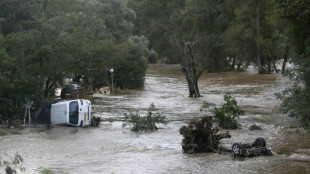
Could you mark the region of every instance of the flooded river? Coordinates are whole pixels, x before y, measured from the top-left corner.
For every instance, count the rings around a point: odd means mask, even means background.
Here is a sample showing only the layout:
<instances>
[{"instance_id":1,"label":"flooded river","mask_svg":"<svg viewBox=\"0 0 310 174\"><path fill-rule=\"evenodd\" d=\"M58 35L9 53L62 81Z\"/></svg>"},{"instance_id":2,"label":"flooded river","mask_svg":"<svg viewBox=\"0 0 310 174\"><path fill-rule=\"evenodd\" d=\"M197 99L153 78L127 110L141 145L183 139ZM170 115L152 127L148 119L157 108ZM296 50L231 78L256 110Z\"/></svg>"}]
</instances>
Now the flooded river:
<instances>
[{"instance_id":1,"label":"flooded river","mask_svg":"<svg viewBox=\"0 0 310 174\"><path fill-rule=\"evenodd\" d=\"M71 174L92 173L157 173L220 173L274 173L278 174L289 173L310 173L310 138L309 134L298 132L294 128L298 124L295 119L273 112L274 108L278 103L273 93L283 90L289 81L279 74L265 75L258 75L254 72L250 71L239 73L214 73L204 74L199 81L200 93L204 96L199 98L188 98L188 91L186 82L177 65L151 65L148 69L143 90L129 91L122 95L113 95L109 96L96 94L92 97L93 115L102 117L103 121L99 128L81 128L56 126L48 129L44 128L29 128L14 130L0 129L0 161L11 161L17 152L24 158L24 162L18 166L24 167L25 171L21 172L17 166L18 173L40 173L42 169L47 168L58 173L62 172ZM279 154L275 156L263 156L252 158L234 158L230 155L221 155L213 153L193 154L184 154L181 147L182 137L179 133L179 128L194 118L198 118L202 116L199 110L204 100L215 103L220 106L224 103L223 98L226 93L233 95L240 105L245 111L245 115L237 119L243 128L230 131L232 138L221 140L222 146L229 148L235 142L243 142L252 143L258 137L264 137L267 142L267 146ZM152 103L157 107L162 114L166 115L170 123L155 132L135 133L122 128L123 119L123 113L139 110L142 114ZM260 126L262 130L250 131L249 127L253 124ZM4 173L5 164L1 163L0 168L0 173Z\"/></svg>"}]
</instances>

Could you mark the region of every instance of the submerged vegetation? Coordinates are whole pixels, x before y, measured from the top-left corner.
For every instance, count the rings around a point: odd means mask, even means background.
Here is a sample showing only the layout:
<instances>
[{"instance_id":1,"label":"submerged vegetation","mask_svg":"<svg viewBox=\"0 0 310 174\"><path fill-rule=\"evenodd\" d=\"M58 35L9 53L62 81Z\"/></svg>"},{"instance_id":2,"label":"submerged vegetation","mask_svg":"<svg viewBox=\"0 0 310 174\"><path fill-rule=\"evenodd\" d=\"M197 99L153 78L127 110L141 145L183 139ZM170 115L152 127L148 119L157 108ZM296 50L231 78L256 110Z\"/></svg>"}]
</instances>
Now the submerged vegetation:
<instances>
[{"instance_id":1,"label":"submerged vegetation","mask_svg":"<svg viewBox=\"0 0 310 174\"><path fill-rule=\"evenodd\" d=\"M232 95L225 95L224 97L224 101L227 102L221 106L223 107L216 107L214 103L211 103L204 101L202 106L201 107L200 111L206 113L209 109L212 113L213 111L214 119L215 123L216 123L221 127L225 129L235 129L239 127L237 122L235 119L235 118L241 116L239 115L244 115L244 111L239 107L237 102Z\"/></svg>"},{"instance_id":2,"label":"submerged vegetation","mask_svg":"<svg viewBox=\"0 0 310 174\"><path fill-rule=\"evenodd\" d=\"M249 129L250 131L261 130L263 129L259 126L255 124L254 124L250 126Z\"/></svg>"},{"instance_id":3,"label":"submerged vegetation","mask_svg":"<svg viewBox=\"0 0 310 174\"><path fill-rule=\"evenodd\" d=\"M129 114L127 113L124 114L126 120L128 120L124 123L123 124L123 128L127 126L131 126L131 131L139 132L137 131L146 131L150 130L151 131L156 130L158 129L156 125L157 124L161 124L166 125L167 123L166 117L160 113L159 114L158 110L153 103L152 103L148 109L147 111L148 111L146 116L140 116L139 112L138 111L135 113L130 112Z\"/></svg>"},{"instance_id":4,"label":"submerged vegetation","mask_svg":"<svg viewBox=\"0 0 310 174\"><path fill-rule=\"evenodd\" d=\"M3 165L5 166L5 170L4 168L5 174L14 174L23 173L27 173L31 172L26 170L28 169L25 167L24 166L23 161L24 163L24 159L17 153L16 152L14 159L13 158L12 162L8 161L2 161L4 162L0 161L0 168ZM57 173L52 171L52 170L44 168L45 169L40 169L40 174L54 174ZM67 173L61 172L61 174L65 174Z\"/></svg>"},{"instance_id":5,"label":"submerged vegetation","mask_svg":"<svg viewBox=\"0 0 310 174\"><path fill-rule=\"evenodd\" d=\"M49 169L44 168L46 169L41 169L40 172L40 174L55 174L57 173ZM62 172L59 174L67 174L69 173Z\"/></svg>"},{"instance_id":6,"label":"submerged vegetation","mask_svg":"<svg viewBox=\"0 0 310 174\"><path fill-rule=\"evenodd\" d=\"M5 165L5 173L8 174L15 174L18 172L16 171L24 173L26 170L24 166L23 168L22 162L23 164L24 160L18 153L16 153L14 159L13 158L12 162L8 161L3 161L3 165ZM0 161L0 168L2 165L2 161Z\"/></svg>"}]
</instances>

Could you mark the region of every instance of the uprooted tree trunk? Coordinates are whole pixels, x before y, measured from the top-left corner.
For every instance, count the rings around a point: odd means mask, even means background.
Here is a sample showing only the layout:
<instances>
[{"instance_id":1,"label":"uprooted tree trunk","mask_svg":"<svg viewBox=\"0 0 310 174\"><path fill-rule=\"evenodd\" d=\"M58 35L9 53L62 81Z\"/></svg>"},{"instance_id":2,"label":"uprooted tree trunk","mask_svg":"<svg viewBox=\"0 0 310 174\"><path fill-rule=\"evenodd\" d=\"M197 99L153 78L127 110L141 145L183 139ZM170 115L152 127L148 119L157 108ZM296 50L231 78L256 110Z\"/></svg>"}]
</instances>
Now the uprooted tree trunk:
<instances>
[{"instance_id":1,"label":"uprooted tree trunk","mask_svg":"<svg viewBox=\"0 0 310 174\"><path fill-rule=\"evenodd\" d=\"M217 128L213 128L212 116L206 116L196 121L191 121L188 126L182 126L180 129L180 134L183 135L182 145L182 149L187 153L192 153L211 152L219 152L218 148L219 144L219 141L224 138L230 138L231 136L227 130L225 133L219 133L219 129Z\"/></svg>"},{"instance_id":2,"label":"uprooted tree trunk","mask_svg":"<svg viewBox=\"0 0 310 174\"><path fill-rule=\"evenodd\" d=\"M187 51L185 51L184 56L186 59L187 66L186 67L182 67L182 72L185 76L188 84L189 93L190 93L189 97L201 97L198 86L198 80L199 78L202 74L205 69L206 68L199 70L201 71L197 73L196 67L196 63L192 52L192 44L190 43L185 43L185 48L186 46Z\"/></svg>"}]
</instances>

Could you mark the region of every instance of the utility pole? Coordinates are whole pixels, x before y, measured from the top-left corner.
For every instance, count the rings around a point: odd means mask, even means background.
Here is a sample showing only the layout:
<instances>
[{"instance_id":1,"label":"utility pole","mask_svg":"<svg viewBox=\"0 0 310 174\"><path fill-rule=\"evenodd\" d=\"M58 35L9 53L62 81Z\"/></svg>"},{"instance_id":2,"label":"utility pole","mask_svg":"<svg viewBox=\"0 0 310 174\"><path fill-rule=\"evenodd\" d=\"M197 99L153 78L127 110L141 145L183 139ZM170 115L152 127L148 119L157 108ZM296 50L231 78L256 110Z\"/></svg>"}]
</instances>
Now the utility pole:
<instances>
[{"instance_id":1,"label":"utility pole","mask_svg":"<svg viewBox=\"0 0 310 174\"><path fill-rule=\"evenodd\" d=\"M114 69L112 69L114 68L110 69L111 77L111 95L113 92L113 75Z\"/></svg>"}]
</instances>

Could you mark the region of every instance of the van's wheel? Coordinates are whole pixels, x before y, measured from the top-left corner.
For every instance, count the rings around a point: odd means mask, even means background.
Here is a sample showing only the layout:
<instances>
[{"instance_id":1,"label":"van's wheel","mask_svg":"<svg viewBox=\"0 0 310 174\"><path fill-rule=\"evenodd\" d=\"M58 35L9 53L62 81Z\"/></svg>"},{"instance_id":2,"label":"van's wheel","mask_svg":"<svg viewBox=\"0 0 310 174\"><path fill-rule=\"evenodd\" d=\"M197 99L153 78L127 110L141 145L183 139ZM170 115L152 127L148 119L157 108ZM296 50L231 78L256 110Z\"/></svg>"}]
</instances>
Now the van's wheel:
<instances>
[{"instance_id":1,"label":"van's wheel","mask_svg":"<svg viewBox=\"0 0 310 174\"><path fill-rule=\"evenodd\" d=\"M255 147L266 147L266 142L264 138L260 137L256 139L254 143L253 143Z\"/></svg>"},{"instance_id":2,"label":"van's wheel","mask_svg":"<svg viewBox=\"0 0 310 174\"><path fill-rule=\"evenodd\" d=\"M232 154L235 156L242 156L242 149L243 147L241 143L234 143L232 146Z\"/></svg>"}]
</instances>

